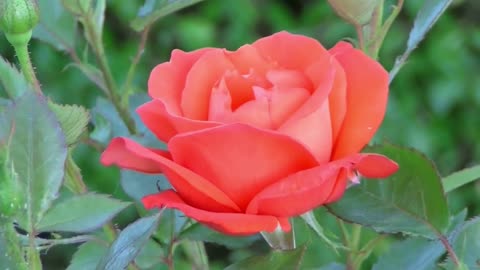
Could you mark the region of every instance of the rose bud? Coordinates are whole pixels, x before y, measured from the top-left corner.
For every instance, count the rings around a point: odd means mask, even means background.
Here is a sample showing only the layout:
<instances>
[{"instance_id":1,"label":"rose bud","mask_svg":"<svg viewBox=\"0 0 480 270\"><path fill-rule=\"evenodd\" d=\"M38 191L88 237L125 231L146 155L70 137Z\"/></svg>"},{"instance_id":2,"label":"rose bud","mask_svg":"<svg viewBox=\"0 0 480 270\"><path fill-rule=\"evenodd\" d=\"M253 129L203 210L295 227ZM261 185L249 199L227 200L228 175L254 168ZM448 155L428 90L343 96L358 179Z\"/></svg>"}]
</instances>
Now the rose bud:
<instances>
[{"instance_id":1,"label":"rose bud","mask_svg":"<svg viewBox=\"0 0 480 270\"><path fill-rule=\"evenodd\" d=\"M328 0L329 3L334 9L339 16L348 22L354 25L364 25L369 23L372 17L373 13L379 2L379 0Z\"/></svg>"},{"instance_id":2,"label":"rose bud","mask_svg":"<svg viewBox=\"0 0 480 270\"><path fill-rule=\"evenodd\" d=\"M36 0L3 0L0 3L0 29L4 32L7 39L15 48L20 48L27 45L31 38L33 28L35 27L39 20L39 9Z\"/></svg>"}]
</instances>

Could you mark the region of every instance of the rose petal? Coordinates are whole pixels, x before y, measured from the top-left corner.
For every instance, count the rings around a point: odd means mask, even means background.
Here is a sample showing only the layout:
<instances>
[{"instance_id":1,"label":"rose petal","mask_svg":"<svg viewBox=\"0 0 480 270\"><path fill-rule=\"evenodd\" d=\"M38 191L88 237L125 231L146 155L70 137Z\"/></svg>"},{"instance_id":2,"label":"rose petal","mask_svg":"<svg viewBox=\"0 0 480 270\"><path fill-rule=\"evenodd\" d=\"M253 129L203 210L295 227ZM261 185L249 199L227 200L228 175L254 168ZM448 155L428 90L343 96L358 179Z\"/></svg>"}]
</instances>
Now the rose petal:
<instances>
[{"instance_id":1,"label":"rose petal","mask_svg":"<svg viewBox=\"0 0 480 270\"><path fill-rule=\"evenodd\" d=\"M388 93L388 74L380 64L371 59L361 51L353 48L349 43L341 42L334 47L330 52L339 62L345 71L347 83L347 110L343 124L334 147L333 159L338 159L360 151L370 140L382 122L386 109Z\"/></svg>"},{"instance_id":2,"label":"rose petal","mask_svg":"<svg viewBox=\"0 0 480 270\"><path fill-rule=\"evenodd\" d=\"M306 89L310 92L314 89L311 81L307 77L304 73L297 70L284 70L274 69L266 72L266 78L277 88L285 89L292 88L301 88Z\"/></svg>"},{"instance_id":3,"label":"rose petal","mask_svg":"<svg viewBox=\"0 0 480 270\"><path fill-rule=\"evenodd\" d=\"M306 146L316 158L319 163L329 162L332 149L332 135L330 113L328 99L318 109L306 116L295 121L289 121L282 126L278 131L294 138Z\"/></svg>"},{"instance_id":4,"label":"rose petal","mask_svg":"<svg viewBox=\"0 0 480 270\"><path fill-rule=\"evenodd\" d=\"M226 55L234 65L237 70L242 74L247 74L254 70L258 73L264 75L267 71L272 68L272 65L266 61L266 59L261 56L256 48L250 45L244 45L237 50L233 52L226 51Z\"/></svg>"},{"instance_id":5,"label":"rose petal","mask_svg":"<svg viewBox=\"0 0 480 270\"><path fill-rule=\"evenodd\" d=\"M230 107L232 111L236 109L243 104L249 101L254 99L253 91L253 87L256 83L254 79L250 79L245 77L241 75L237 72L229 72L225 74L222 87L224 87L228 92L231 98L231 102Z\"/></svg>"},{"instance_id":6,"label":"rose petal","mask_svg":"<svg viewBox=\"0 0 480 270\"><path fill-rule=\"evenodd\" d=\"M252 44L267 61L278 63L278 66L286 69L303 70L307 68L308 66L329 54L327 50L315 39L300 35L296 35L283 31L258 40Z\"/></svg>"},{"instance_id":7,"label":"rose petal","mask_svg":"<svg viewBox=\"0 0 480 270\"><path fill-rule=\"evenodd\" d=\"M393 174L399 169L399 165L397 163L382 155L376 154L368 154L362 159L358 163L355 168L359 171L362 176L369 178L385 178Z\"/></svg>"},{"instance_id":8,"label":"rose petal","mask_svg":"<svg viewBox=\"0 0 480 270\"><path fill-rule=\"evenodd\" d=\"M214 49L204 54L192 67L188 73L184 90L182 93L181 107L185 117L197 120L207 120L208 116L208 110L210 98L210 94L212 90L220 81L226 71L230 70L234 70L234 66L225 55L224 49Z\"/></svg>"},{"instance_id":9,"label":"rose petal","mask_svg":"<svg viewBox=\"0 0 480 270\"><path fill-rule=\"evenodd\" d=\"M242 123L249 124L256 127L268 129L272 129L273 125L270 112L270 105L268 97L259 97L243 104L232 113L232 98L223 78L218 87L215 87L212 91L210 101L209 115L208 117L210 121L226 123Z\"/></svg>"},{"instance_id":10,"label":"rose petal","mask_svg":"<svg viewBox=\"0 0 480 270\"><path fill-rule=\"evenodd\" d=\"M335 77L333 85L328 98L329 102L330 112L332 131L332 139L334 143L337 139L341 128L346 114L347 108L346 106L347 98L346 76L344 71L340 64L334 59L332 62L332 67L335 68Z\"/></svg>"},{"instance_id":11,"label":"rose petal","mask_svg":"<svg viewBox=\"0 0 480 270\"><path fill-rule=\"evenodd\" d=\"M264 231L269 232L273 232L279 225L285 231L290 231L291 227L287 219L272 216L260 215L252 215L240 213L222 213L205 211L191 206L187 204L172 190L168 190L161 193L147 196L142 199L144 206L148 209L164 207L177 209L184 213L187 216L213 229L229 235L249 235Z\"/></svg>"},{"instance_id":12,"label":"rose petal","mask_svg":"<svg viewBox=\"0 0 480 270\"><path fill-rule=\"evenodd\" d=\"M288 217L299 215L311 210L319 206L339 198L346 188L345 181L347 172L357 169L361 170L365 166L370 167L364 172L371 173L369 177L383 177L388 173L394 173L391 167L381 170L372 170L371 168L377 166L394 163L384 156L373 154L355 154L340 160L335 161L302 171L297 172L267 187L256 195L251 201L246 210L246 214L261 214ZM358 168L356 167L365 162L365 164Z\"/></svg>"},{"instance_id":13,"label":"rose petal","mask_svg":"<svg viewBox=\"0 0 480 270\"><path fill-rule=\"evenodd\" d=\"M171 140L168 147L172 154L174 161L188 168L209 180L232 199L241 209L245 208L253 196L267 186L294 172L317 166L315 159L308 150L294 140L287 136L269 131L262 130L243 124L238 123L186 134L178 135Z\"/></svg>"},{"instance_id":14,"label":"rose petal","mask_svg":"<svg viewBox=\"0 0 480 270\"><path fill-rule=\"evenodd\" d=\"M231 117L224 122L229 123L240 123L249 124L256 127L266 129L273 129L274 125L272 117L270 110L270 103L269 98L265 96L261 96L251 101L245 103L232 113Z\"/></svg>"},{"instance_id":15,"label":"rose petal","mask_svg":"<svg viewBox=\"0 0 480 270\"><path fill-rule=\"evenodd\" d=\"M324 203L324 204L328 204L334 202L338 200L342 197L344 193L347 188L347 185L349 181L348 176L351 172L350 172L346 170L341 170L338 176L334 186L331 193Z\"/></svg>"},{"instance_id":16,"label":"rose petal","mask_svg":"<svg viewBox=\"0 0 480 270\"><path fill-rule=\"evenodd\" d=\"M220 125L222 123L217 123L209 121L201 121L193 120L178 116L169 113L163 102L159 100L153 100L140 106L136 110L142 121L158 138L160 140L167 143L170 139L172 137L179 133L194 131L208 128Z\"/></svg>"},{"instance_id":17,"label":"rose petal","mask_svg":"<svg viewBox=\"0 0 480 270\"><path fill-rule=\"evenodd\" d=\"M278 128L281 125L310 97L309 91L303 88L286 88L276 87L271 90L266 90L271 93L269 95L269 111L271 120L274 128Z\"/></svg>"},{"instance_id":18,"label":"rose petal","mask_svg":"<svg viewBox=\"0 0 480 270\"><path fill-rule=\"evenodd\" d=\"M316 68L317 64L311 66L310 72L316 71L317 77L319 80L317 88L309 99L294 113L287 120L278 130L278 131L291 136L308 147L308 148L320 163L330 160L332 148L332 137L331 122L328 107L328 96L333 86L335 75L335 69L330 68L326 65Z\"/></svg>"},{"instance_id":19,"label":"rose petal","mask_svg":"<svg viewBox=\"0 0 480 270\"><path fill-rule=\"evenodd\" d=\"M195 62L204 54L213 49L209 48L205 48L191 52L184 52L180 50L173 50L171 57L171 61L157 65L151 72L148 82L148 91L150 96L155 99L159 99L163 101L168 111L175 115L182 115L180 104L181 94L185 85L185 81L187 74Z\"/></svg>"},{"instance_id":20,"label":"rose petal","mask_svg":"<svg viewBox=\"0 0 480 270\"><path fill-rule=\"evenodd\" d=\"M114 138L107 148L102 154L101 159L101 163L106 166L112 165L116 165L123 168L148 173L156 173L163 172L171 184L185 201L192 205L206 210L224 212L234 212L239 211L238 206L224 193L209 182L200 176L164 157L155 153L131 140L126 138Z\"/></svg>"}]
</instances>

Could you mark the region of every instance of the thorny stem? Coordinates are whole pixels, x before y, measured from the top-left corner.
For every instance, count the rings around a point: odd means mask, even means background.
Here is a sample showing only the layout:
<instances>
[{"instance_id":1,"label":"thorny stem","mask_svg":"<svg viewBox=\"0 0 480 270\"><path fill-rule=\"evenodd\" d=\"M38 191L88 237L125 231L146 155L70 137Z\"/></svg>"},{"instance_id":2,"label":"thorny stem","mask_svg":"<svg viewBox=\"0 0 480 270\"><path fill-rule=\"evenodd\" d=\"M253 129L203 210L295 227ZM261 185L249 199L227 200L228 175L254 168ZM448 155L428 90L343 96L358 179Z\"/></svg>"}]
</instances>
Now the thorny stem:
<instances>
[{"instance_id":1,"label":"thorny stem","mask_svg":"<svg viewBox=\"0 0 480 270\"><path fill-rule=\"evenodd\" d=\"M28 44L23 45L25 46L14 46L16 54L20 64L21 69L27 81L32 85L34 89L37 94L42 94L42 93L39 82L35 74L35 72L32 64L31 61L28 50Z\"/></svg>"},{"instance_id":2,"label":"thorny stem","mask_svg":"<svg viewBox=\"0 0 480 270\"><path fill-rule=\"evenodd\" d=\"M124 122L128 129L131 134L135 134L136 130L135 123L128 110L128 106L122 106L121 98L118 94L118 90L114 80L105 55L104 49L101 38L95 29L94 25L90 16L85 16L84 25L88 35L91 39L91 45L92 45L96 60L99 65L104 77L107 89L107 96L112 102L117 111Z\"/></svg>"},{"instance_id":3,"label":"thorny stem","mask_svg":"<svg viewBox=\"0 0 480 270\"><path fill-rule=\"evenodd\" d=\"M453 249L448 240L444 235L440 234L438 235L439 239L442 243L444 246L446 250L448 255L456 267L457 270L460 266L461 265L457 255L456 254Z\"/></svg>"}]
</instances>

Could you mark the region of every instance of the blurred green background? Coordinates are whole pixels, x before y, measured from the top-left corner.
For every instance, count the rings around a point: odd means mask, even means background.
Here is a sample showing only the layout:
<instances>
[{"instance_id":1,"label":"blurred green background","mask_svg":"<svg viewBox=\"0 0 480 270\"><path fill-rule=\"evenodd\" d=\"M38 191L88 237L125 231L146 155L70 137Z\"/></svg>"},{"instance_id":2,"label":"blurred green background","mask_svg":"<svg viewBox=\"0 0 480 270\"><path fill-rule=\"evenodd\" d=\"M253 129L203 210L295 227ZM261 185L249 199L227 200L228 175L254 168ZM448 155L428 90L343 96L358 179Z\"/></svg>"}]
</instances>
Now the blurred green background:
<instances>
[{"instance_id":1,"label":"blurred green background","mask_svg":"<svg viewBox=\"0 0 480 270\"><path fill-rule=\"evenodd\" d=\"M442 175L480 163L480 15L480 1L476 0L453 1L455 2L409 59L392 84L388 111L385 121L376 138L377 142L384 140L418 149L434 160ZM136 91L144 93L149 72L155 65L168 60L170 52L176 48L188 51L207 46L222 47L233 50L244 44L281 30L304 34L316 38L328 48L343 38L355 37L352 27L340 20L324 0L206 0L163 19L154 24L135 78ZM79 104L92 108L101 92L79 70L72 66L67 54L57 51L47 44L34 40L31 45L31 54L40 80L46 93L58 103ZM139 0L121 1L108 1L104 34L106 51L116 81L122 84L138 45L139 34L129 28L129 23L136 15L143 2ZM75 153L75 158L92 190L104 193L110 193L125 199L118 181L119 175L118 169L101 167L98 161L99 153L87 146L79 146ZM391 68L396 56L402 53L415 16L423 1L406 0L404 9L388 35L380 55L380 60L387 70ZM464 187L448 195L453 212L457 212L468 205L470 216L480 214L480 183ZM224 248L213 245L209 247L210 257L220 267L233 260L254 253L257 249L244 249L231 254ZM321 244L308 250L304 267L317 267L321 256L326 261L334 255L323 251ZM65 265L69 259L63 252L71 253L71 249L52 250L50 255L51 267ZM13 49L1 35L0 40L0 53L10 61L14 61ZM136 217L127 213L120 223ZM81 56L85 51L85 47L77 46L77 51ZM90 62L94 64L94 57L89 57Z\"/></svg>"}]
</instances>

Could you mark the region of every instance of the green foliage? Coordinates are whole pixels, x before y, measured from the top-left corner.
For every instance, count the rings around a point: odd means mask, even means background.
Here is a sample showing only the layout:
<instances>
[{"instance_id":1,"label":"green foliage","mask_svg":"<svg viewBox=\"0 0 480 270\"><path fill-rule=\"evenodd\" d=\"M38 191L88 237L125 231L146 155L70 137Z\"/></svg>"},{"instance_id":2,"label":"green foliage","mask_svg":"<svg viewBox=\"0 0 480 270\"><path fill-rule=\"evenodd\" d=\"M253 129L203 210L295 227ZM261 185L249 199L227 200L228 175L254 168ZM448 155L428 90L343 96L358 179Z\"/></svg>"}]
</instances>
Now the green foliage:
<instances>
[{"instance_id":1,"label":"green foliage","mask_svg":"<svg viewBox=\"0 0 480 270\"><path fill-rule=\"evenodd\" d=\"M24 205L24 209L17 212L16 219L22 227L28 231L35 231L36 226L57 196L63 181L64 167L67 151L64 137L54 114L49 109L45 99L29 91L21 97L3 113L2 118L10 120L10 125L0 131L15 130L9 146L10 158L14 165L20 184L21 205Z\"/></svg>"},{"instance_id":2,"label":"green foliage","mask_svg":"<svg viewBox=\"0 0 480 270\"><path fill-rule=\"evenodd\" d=\"M295 270L301 269L302 258L306 248L306 246L302 246L297 248L293 250L285 251L281 251L275 250L266 255L253 257L229 266L224 270L240 270L244 269L259 270L268 269L275 270L290 269Z\"/></svg>"},{"instance_id":3,"label":"green foliage","mask_svg":"<svg viewBox=\"0 0 480 270\"><path fill-rule=\"evenodd\" d=\"M20 106L0 98L0 145L4 142L12 124L11 118L21 118L21 130L15 129L16 146L28 142L30 132L35 132L32 158L47 161L47 167L39 170L44 174L58 172L64 152L59 145L70 146L65 166L65 186L74 193L87 189L107 191L126 200L123 190L137 203L144 195L162 190L170 188L161 175L144 175L123 171L119 177L118 170L99 166L98 151L114 136L126 136L153 147L163 147L146 129L135 114L134 108L149 98L145 94L149 72L156 65L167 60L172 49L194 50L200 47L211 46L233 49L279 30L305 34L318 39L328 48L342 38L354 36L354 30L335 16L326 1L256 1L214 0L204 1L183 11L177 10L201 1L197 0L97 1L43 0L39 2L41 14L40 23L34 30L34 36L64 53L55 51L37 41L31 43L31 55L46 96L57 104L70 104L46 108L44 98ZM380 59L387 69L393 65L394 56L402 54L407 41L407 57L431 28L430 36L411 57L391 86L389 111L377 137L418 148L437 163L440 170L445 175L464 167L472 168L443 177L443 186L449 197L449 206L453 212L468 205L470 217L479 214L478 189L473 185L457 188L478 178L476 166L480 157L480 119L476 116L480 101L478 49L480 45L480 33L475 26L479 6L472 0L454 2L435 28L431 26L451 1L405 1L405 7L386 40ZM366 181L348 191L345 198L337 204L345 217L388 232L400 231L437 238L431 229L445 232L448 211L438 176L431 163L410 150L401 150L402 154L389 156L401 163L402 171L391 179L376 182ZM162 260L169 256L174 259L176 269L191 269L191 261L185 254L189 240L208 241L207 249L212 269L221 269L228 264L263 252L267 245L256 237L236 238L222 235L198 224L189 227L186 219L179 211L166 210L152 240L145 235L134 246L135 261L140 269L167 269ZM384 235L360 269L390 269L393 264L407 269L437 268L436 263L446 250L439 240ZM130 87L143 94L129 98L130 91L120 91L122 101L134 117L139 134L131 135L108 97L99 96L108 92L102 69L96 66L90 38L77 23L86 14L91 17L96 32L103 40L114 79L118 85L125 83L128 66L134 59L137 40L134 31L151 30L145 48L139 49L140 61ZM349 252L340 249L337 255L297 218L294 231L302 245L302 269L344 269L348 267L334 261L345 262ZM464 226L453 221L446 233L458 256L471 269L475 269L477 226L470 223ZM90 241L80 246L68 269L94 269L109 250L98 241ZM20 73L2 58L0 62L0 82L9 98L17 98L30 88ZM293 262L292 270L299 267L293 252L268 254L262 258L248 259L236 266L272 268L266 260L271 259L283 263ZM353 228L347 224L345 232L341 232L334 218L317 208L315 215L321 228L348 240ZM18 247L18 236L11 226L15 241L6 243L0 227L0 268L14 268L15 263L23 263L23 258L5 257L5 247ZM49 210L53 194L57 195L59 176L44 197L47 203L41 207L47 216L62 205L75 200L69 192L61 192L62 199ZM57 258L54 249L43 252L44 269L65 269L64 258L69 258L68 249L61 249ZM91 108L94 132L90 132L89 146L77 142L88 121L84 108ZM119 237L116 251L110 250L110 256L126 254L131 229ZM364 228L358 242L359 250L379 235ZM24 158L18 168L19 151L15 151L15 160L7 168L26 176ZM138 216L124 210L115 223L121 228ZM14 58L10 46L0 40L0 53L11 62ZM50 246L53 240L37 238L34 242L43 248ZM67 213L73 215L87 214L84 208ZM173 241L177 253L169 254L169 244ZM421 168L406 172L404 168L415 168L410 163L418 163ZM389 11L394 1L385 1L385 11ZM127 256L118 267L125 266L133 257ZM413 31L408 38L413 17L417 17ZM413 213L405 224L400 222L408 213ZM82 178L87 181L88 187L82 186ZM37 197L46 190L34 191ZM59 159L54 167L51 159ZM139 215L146 211L139 206ZM108 7L106 18L104 14L106 3ZM154 23L168 14L160 23Z\"/></svg>"},{"instance_id":4,"label":"green foliage","mask_svg":"<svg viewBox=\"0 0 480 270\"><path fill-rule=\"evenodd\" d=\"M12 98L20 97L26 90L30 88L30 87L20 71L19 71L9 63L2 57L0 57L0 79L1 85L6 93Z\"/></svg>"},{"instance_id":5,"label":"green foliage","mask_svg":"<svg viewBox=\"0 0 480 270\"><path fill-rule=\"evenodd\" d=\"M133 199L138 202L145 196L159 192L159 187L161 191L171 188L164 175L150 175L142 174L131 171L125 171L127 170L121 172L120 183L124 191L128 195Z\"/></svg>"},{"instance_id":6,"label":"green foliage","mask_svg":"<svg viewBox=\"0 0 480 270\"><path fill-rule=\"evenodd\" d=\"M150 239L141 250L137 257L136 256L135 263L142 269L147 269L151 268L157 264L162 263L162 259L164 251L162 247L156 242Z\"/></svg>"},{"instance_id":7,"label":"green foliage","mask_svg":"<svg viewBox=\"0 0 480 270\"><path fill-rule=\"evenodd\" d=\"M389 266L395 265L398 269L411 270L431 270L436 269L436 264L438 260L445 252L445 248L440 240L431 240L415 237L417 238L409 238L392 243L388 251L383 254L371 269L376 270L388 269ZM466 211L462 211L453 218L448 233L448 240L452 242L457 238L459 230L463 227L467 213Z\"/></svg>"},{"instance_id":8,"label":"green foliage","mask_svg":"<svg viewBox=\"0 0 480 270\"><path fill-rule=\"evenodd\" d=\"M480 219L478 217L466 223L465 223L459 235L453 243L453 248L460 262L469 268L463 268L465 269L475 269L479 267L480 253L479 254L480 246ZM453 264L450 259L447 265L447 269L455 269Z\"/></svg>"},{"instance_id":9,"label":"green foliage","mask_svg":"<svg viewBox=\"0 0 480 270\"><path fill-rule=\"evenodd\" d=\"M43 1L38 1L40 13L41 14L39 23L33 31L33 37L43 41L49 44L59 50L66 51L68 52L74 49L76 32L75 31L76 22L73 16L67 12L60 2L56 0L41 0ZM48 16L44 15L48 13Z\"/></svg>"},{"instance_id":10,"label":"green foliage","mask_svg":"<svg viewBox=\"0 0 480 270\"><path fill-rule=\"evenodd\" d=\"M130 203L117 200L104 195L91 193L77 196L67 199L54 205L50 209L39 223L37 226L37 231L53 231L74 232L78 233L89 232L99 228L109 221L121 211L131 204Z\"/></svg>"},{"instance_id":11,"label":"green foliage","mask_svg":"<svg viewBox=\"0 0 480 270\"><path fill-rule=\"evenodd\" d=\"M52 102L48 103L50 109L55 113L58 120L59 121L66 139L67 145L71 145L77 142L80 136L86 130L89 119L89 115L85 108L77 105L59 105Z\"/></svg>"},{"instance_id":12,"label":"green foliage","mask_svg":"<svg viewBox=\"0 0 480 270\"><path fill-rule=\"evenodd\" d=\"M181 232L178 238L181 239L185 239L197 241L201 241L218 244L225 246L232 249L247 247L251 245L255 241L259 238L255 236L247 237L240 237L226 236L216 231L210 229L198 223L195 223L187 228L187 229Z\"/></svg>"},{"instance_id":13,"label":"green foliage","mask_svg":"<svg viewBox=\"0 0 480 270\"><path fill-rule=\"evenodd\" d=\"M138 31L142 31L146 27L152 24L156 21L174 12L199 2L203 0L177 0L173 1L163 0L147 0L143 6L139 9L138 13L137 18L131 22L131 26L134 30Z\"/></svg>"},{"instance_id":14,"label":"green foliage","mask_svg":"<svg viewBox=\"0 0 480 270\"><path fill-rule=\"evenodd\" d=\"M413 27L410 32L409 37L407 43L407 48L403 54L396 60L395 65L392 70L390 74L390 80L394 80L393 79L400 68L405 62L408 57L411 53L418 45L424 38L428 31L432 28L435 23L445 11L452 2L452 0L426 0L422 8L418 13Z\"/></svg>"},{"instance_id":15,"label":"green foliage","mask_svg":"<svg viewBox=\"0 0 480 270\"><path fill-rule=\"evenodd\" d=\"M400 167L399 171L387 180L364 180L357 186L348 189L345 194L339 202L327 206L336 215L343 219L360 224L371 227L380 232L394 233L401 232L412 234L418 234L430 238L434 238L440 233L444 232L448 225L449 212L446 198L443 191L441 180L433 164L420 153L414 150L403 148L388 144L368 147L367 152L379 153L387 156L398 163Z\"/></svg>"},{"instance_id":16,"label":"green foliage","mask_svg":"<svg viewBox=\"0 0 480 270\"><path fill-rule=\"evenodd\" d=\"M456 172L443 178L443 186L446 192L452 191L453 190L468 183L476 180L480 178L480 165L479 165L459 171Z\"/></svg>"},{"instance_id":17,"label":"green foliage","mask_svg":"<svg viewBox=\"0 0 480 270\"><path fill-rule=\"evenodd\" d=\"M155 231L158 225L160 213L140 219L126 227L119 235L117 239L113 242L108 251L96 267L97 270L109 270L124 269L137 255Z\"/></svg>"},{"instance_id":18,"label":"green foliage","mask_svg":"<svg viewBox=\"0 0 480 270\"><path fill-rule=\"evenodd\" d=\"M14 228L12 223L6 224L0 224L0 269L9 269L28 270L27 266L24 261L22 251L20 247L20 240Z\"/></svg>"},{"instance_id":19,"label":"green foliage","mask_svg":"<svg viewBox=\"0 0 480 270\"><path fill-rule=\"evenodd\" d=\"M74 255L71 262L67 269L68 270L78 270L91 269L95 269L97 265L102 258L108 252L108 247L102 245L95 241L91 241L80 245L78 249Z\"/></svg>"}]
</instances>

